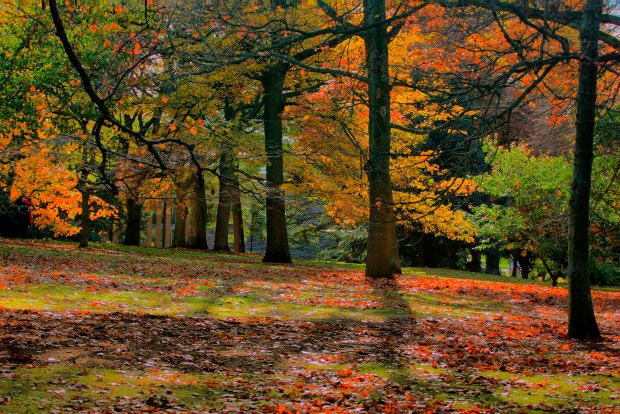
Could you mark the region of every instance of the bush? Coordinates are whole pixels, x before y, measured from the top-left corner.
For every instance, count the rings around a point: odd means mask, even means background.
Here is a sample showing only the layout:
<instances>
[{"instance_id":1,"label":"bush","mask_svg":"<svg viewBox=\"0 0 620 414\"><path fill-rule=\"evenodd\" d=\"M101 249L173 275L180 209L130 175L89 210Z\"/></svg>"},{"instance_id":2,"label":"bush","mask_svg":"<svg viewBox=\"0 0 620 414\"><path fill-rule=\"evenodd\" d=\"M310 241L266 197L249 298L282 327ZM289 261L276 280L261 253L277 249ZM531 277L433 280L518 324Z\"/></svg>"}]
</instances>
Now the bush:
<instances>
[{"instance_id":1,"label":"bush","mask_svg":"<svg viewBox=\"0 0 620 414\"><path fill-rule=\"evenodd\" d=\"M589 268L589 272L591 284L595 285L604 286L620 286L620 267L613 264L591 262Z\"/></svg>"},{"instance_id":2,"label":"bush","mask_svg":"<svg viewBox=\"0 0 620 414\"><path fill-rule=\"evenodd\" d=\"M338 244L334 248L325 250L319 254L319 258L327 260L334 260L355 263L361 263L366 260L368 229L365 225L350 231L342 230L338 232Z\"/></svg>"}]
</instances>

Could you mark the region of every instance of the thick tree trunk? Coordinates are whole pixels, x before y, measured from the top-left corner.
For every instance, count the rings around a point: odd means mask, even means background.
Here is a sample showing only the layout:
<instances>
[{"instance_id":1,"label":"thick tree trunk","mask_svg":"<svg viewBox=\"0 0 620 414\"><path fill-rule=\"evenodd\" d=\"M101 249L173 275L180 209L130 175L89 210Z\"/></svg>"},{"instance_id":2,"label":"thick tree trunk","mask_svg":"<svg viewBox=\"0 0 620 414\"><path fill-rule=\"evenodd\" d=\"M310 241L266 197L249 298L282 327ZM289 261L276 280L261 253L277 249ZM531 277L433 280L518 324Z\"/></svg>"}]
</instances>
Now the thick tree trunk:
<instances>
[{"instance_id":1,"label":"thick tree trunk","mask_svg":"<svg viewBox=\"0 0 620 414\"><path fill-rule=\"evenodd\" d=\"M81 224L79 236L79 247L82 248L88 247L89 240L90 234L90 196L87 190L83 189L81 192L81 206L82 210L80 218L81 220Z\"/></svg>"},{"instance_id":2,"label":"thick tree trunk","mask_svg":"<svg viewBox=\"0 0 620 414\"><path fill-rule=\"evenodd\" d=\"M499 275L501 274L500 267L500 257L499 253L497 249L490 249L486 251L486 260L485 273L490 274Z\"/></svg>"},{"instance_id":3,"label":"thick tree trunk","mask_svg":"<svg viewBox=\"0 0 620 414\"><path fill-rule=\"evenodd\" d=\"M175 205L175 220L174 243L174 247L185 247L185 235L186 219L187 211L185 206L178 198Z\"/></svg>"},{"instance_id":4,"label":"thick tree trunk","mask_svg":"<svg viewBox=\"0 0 620 414\"><path fill-rule=\"evenodd\" d=\"M201 249L208 249L206 237L206 211L207 207L206 203L205 186L204 179L201 173L196 172L191 176L190 185L192 190L190 195L189 222L186 229L186 246L190 248Z\"/></svg>"},{"instance_id":5,"label":"thick tree trunk","mask_svg":"<svg viewBox=\"0 0 620 414\"><path fill-rule=\"evenodd\" d=\"M215 238L213 251L230 251L228 240L229 232L229 225L232 202L232 192L233 170L232 149L228 144L224 144L220 154L219 175L219 187L218 202L216 218Z\"/></svg>"},{"instance_id":6,"label":"thick tree trunk","mask_svg":"<svg viewBox=\"0 0 620 414\"><path fill-rule=\"evenodd\" d=\"M284 98L283 93L284 83L288 67L282 64L275 66L261 78L264 90L263 101L263 116L265 139L265 149L268 161L266 168L266 209L267 231L267 243L265 255L263 262L286 263L291 262L286 224L285 205L284 193L281 187L284 181L283 164L283 134L282 113L284 109Z\"/></svg>"},{"instance_id":7,"label":"thick tree trunk","mask_svg":"<svg viewBox=\"0 0 620 414\"><path fill-rule=\"evenodd\" d=\"M390 84L388 66L388 44L387 23L382 24L386 18L385 0L364 0L364 8L365 24L374 27L364 33L369 84L368 88L369 110L370 114L369 125L369 158L366 168L369 184L369 198L370 204L366 267L366 276L374 278L392 277L396 273L401 273L390 173L391 118L390 111Z\"/></svg>"},{"instance_id":8,"label":"thick tree trunk","mask_svg":"<svg viewBox=\"0 0 620 414\"><path fill-rule=\"evenodd\" d=\"M140 231L142 211L142 205L138 203L135 199L128 197L126 201L126 229L125 233L124 244L130 246L138 246L140 243Z\"/></svg>"},{"instance_id":9,"label":"thick tree trunk","mask_svg":"<svg viewBox=\"0 0 620 414\"><path fill-rule=\"evenodd\" d=\"M471 256L471 260L467 265L467 270L480 273L482 271L481 262L481 252L477 250L473 249L470 250Z\"/></svg>"},{"instance_id":10,"label":"thick tree trunk","mask_svg":"<svg viewBox=\"0 0 620 414\"><path fill-rule=\"evenodd\" d=\"M241 194L239 186L239 181L235 177L232 184L232 207L231 211L233 222L233 227L234 245L235 253L245 253L245 246L243 220L241 198Z\"/></svg>"},{"instance_id":11,"label":"thick tree trunk","mask_svg":"<svg viewBox=\"0 0 620 414\"><path fill-rule=\"evenodd\" d=\"M569 289L569 306L568 333L571 338L595 338L600 337L599 329L595 318L588 271L589 251L589 215L595 118L595 110L597 95L597 75L598 35L602 10L602 0L586 0L580 33L581 49L581 59L579 67L579 78L577 98L576 137L574 155L574 172L571 190L569 213L568 279Z\"/></svg>"}]
</instances>

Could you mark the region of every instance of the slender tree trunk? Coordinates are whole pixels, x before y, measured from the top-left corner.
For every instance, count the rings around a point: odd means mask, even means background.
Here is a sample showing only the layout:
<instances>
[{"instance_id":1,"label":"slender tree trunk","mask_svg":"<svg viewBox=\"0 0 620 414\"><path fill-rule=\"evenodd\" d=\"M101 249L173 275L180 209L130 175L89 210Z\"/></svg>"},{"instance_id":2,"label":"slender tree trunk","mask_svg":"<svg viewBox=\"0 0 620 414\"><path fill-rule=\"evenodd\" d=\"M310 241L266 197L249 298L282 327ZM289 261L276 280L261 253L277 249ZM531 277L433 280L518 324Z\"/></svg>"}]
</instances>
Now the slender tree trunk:
<instances>
[{"instance_id":1,"label":"slender tree trunk","mask_svg":"<svg viewBox=\"0 0 620 414\"><path fill-rule=\"evenodd\" d=\"M186 246L190 248L201 249L208 249L206 237L206 211L207 207L206 203L205 186L204 179L201 173L196 172L192 176L190 184L192 189L190 201L189 218L190 224L186 230Z\"/></svg>"},{"instance_id":2,"label":"slender tree trunk","mask_svg":"<svg viewBox=\"0 0 620 414\"><path fill-rule=\"evenodd\" d=\"M263 101L263 116L265 139L265 149L268 161L266 168L266 209L267 231L267 245L265 254L263 262L286 263L291 262L286 224L285 205L284 193L281 187L284 181L283 164L283 132L282 113L284 109L284 98L283 93L284 83L288 67L282 64L275 66L261 78L264 90Z\"/></svg>"},{"instance_id":3,"label":"slender tree trunk","mask_svg":"<svg viewBox=\"0 0 620 414\"><path fill-rule=\"evenodd\" d=\"M523 254L519 255L518 260L521 270L521 275L522 279L527 279L529 278L529 274L531 270L532 261L532 257L531 253L526 251L524 256Z\"/></svg>"},{"instance_id":4,"label":"slender tree trunk","mask_svg":"<svg viewBox=\"0 0 620 414\"><path fill-rule=\"evenodd\" d=\"M370 117L369 122L369 158L366 167L369 184L369 198L370 204L366 267L366 276L374 278L390 277L401 272L390 174L391 117L390 112L390 86L388 64L388 44L387 23L382 24L386 18L385 0L364 0L364 8L365 24L375 26L364 34L369 82L368 91Z\"/></svg>"},{"instance_id":5,"label":"slender tree trunk","mask_svg":"<svg viewBox=\"0 0 620 414\"><path fill-rule=\"evenodd\" d=\"M499 253L497 249L488 249L486 252L486 262L485 273L490 274L499 275L501 274L500 267L500 257Z\"/></svg>"},{"instance_id":6,"label":"slender tree trunk","mask_svg":"<svg viewBox=\"0 0 620 414\"><path fill-rule=\"evenodd\" d=\"M79 247L82 248L88 247L90 232L90 196L88 190L82 188L81 193L82 198L81 201L81 206L82 210L80 218L81 218L81 226L79 236Z\"/></svg>"},{"instance_id":7,"label":"slender tree trunk","mask_svg":"<svg viewBox=\"0 0 620 414\"><path fill-rule=\"evenodd\" d=\"M125 233L124 244L130 246L138 246L140 242L140 231L142 211L142 205L137 202L134 198L128 197L126 201L126 229Z\"/></svg>"},{"instance_id":8,"label":"slender tree trunk","mask_svg":"<svg viewBox=\"0 0 620 414\"><path fill-rule=\"evenodd\" d=\"M600 338L600 332L595 318L588 271L589 251L589 216L595 118L595 111L597 96L597 76L598 34L600 27L600 16L602 12L602 0L586 0L580 34L581 60L579 66L579 78L577 98L576 137L574 155L574 172L571 190L569 213L568 271L569 301L568 335L572 338Z\"/></svg>"},{"instance_id":9,"label":"slender tree trunk","mask_svg":"<svg viewBox=\"0 0 620 414\"><path fill-rule=\"evenodd\" d=\"M233 222L233 227L234 245L235 253L245 253L245 247L243 219L240 188L238 179L234 178L232 185L232 208L231 210Z\"/></svg>"},{"instance_id":10,"label":"slender tree trunk","mask_svg":"<svg viewBox=\"0 0 620 414\"><path fill-rule=\"evenodd\" d=\"M233 162L232 161L232 149L226 142L221 150L219 169L219 184L218 203L216 217L216 221L215 238L213 251L230 251L228 240L229 232L229 225L232 201Z\"/></svg>"}]
</instances>

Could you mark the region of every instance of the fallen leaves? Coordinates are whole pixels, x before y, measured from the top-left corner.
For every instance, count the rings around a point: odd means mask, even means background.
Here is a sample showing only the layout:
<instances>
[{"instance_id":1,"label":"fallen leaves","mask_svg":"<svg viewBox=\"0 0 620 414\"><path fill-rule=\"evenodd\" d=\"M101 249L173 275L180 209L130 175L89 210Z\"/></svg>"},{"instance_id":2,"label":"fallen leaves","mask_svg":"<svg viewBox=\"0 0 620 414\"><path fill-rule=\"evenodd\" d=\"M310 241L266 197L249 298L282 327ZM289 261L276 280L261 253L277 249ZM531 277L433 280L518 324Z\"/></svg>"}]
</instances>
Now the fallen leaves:
<instances>
[{"instance_id":1,"label":"fallen leaves","mask_svg":"<svg viewBox=\"0 0 620 414\"><path fill-rule=\"evenodd\" d=\"M0 299L7 305L6 297L21 297L11 308L0 309L0 400L4 407L26 406L22 385L39 389L54 397L37 400L43 407L69 410L102 410L196 412L229 410L233 412L477 412L572 411L612 412L617 401L619 350L617 314L618 292L594 292L597 310L606 340L602 343L570 342L564 334L566 291L535 285L403 275L394 281L370 282L358 271L337 271L308 266L265 267L252 257L235 258L179 251L148 255L100 249L78 251L70 245L15 242L0 261ZM272 317L236 316L242 306L273 308ZM199 313L200 307L223 299L219 314ZM301 305L318 313L312 320L295 310ZM83 308L73 308L71 297L84 296ZM167 297L167 307L153 308L154 301ZM33 378L47 374L54 378L35 383ZM57 294L42 298L43 292Z\"/></svg>"}]
</instances>

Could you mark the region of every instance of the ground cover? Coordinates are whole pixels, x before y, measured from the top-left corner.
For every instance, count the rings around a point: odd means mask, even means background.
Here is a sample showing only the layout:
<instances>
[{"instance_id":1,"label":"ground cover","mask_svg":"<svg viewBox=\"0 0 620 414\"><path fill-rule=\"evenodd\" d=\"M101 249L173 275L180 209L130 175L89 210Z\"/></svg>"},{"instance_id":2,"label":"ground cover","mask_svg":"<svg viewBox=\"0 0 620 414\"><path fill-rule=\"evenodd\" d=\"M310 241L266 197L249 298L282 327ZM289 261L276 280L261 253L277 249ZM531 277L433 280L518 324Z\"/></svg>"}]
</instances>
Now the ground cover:
<instances>
[{"instance_id":1,"label":"ground cover","mask_svg":"<svg viewBox=\"0 0 620 414\"><path fill-rule=\"evenodd\" d=\"M257 255L237 256L171 249L165 250L103 246L79 250L73 244L0 240L0 412L14 413L49 412L275 412L614 412L620 405L620 324L617 311L620 300L620 291L596 290L593 295L604 340L599 342L569 341L565 333L566 289L454 271L410 269L393 281L371 281L353 266L308 261L293 265L263 265Z\"/></svg>"}]
</instances>

